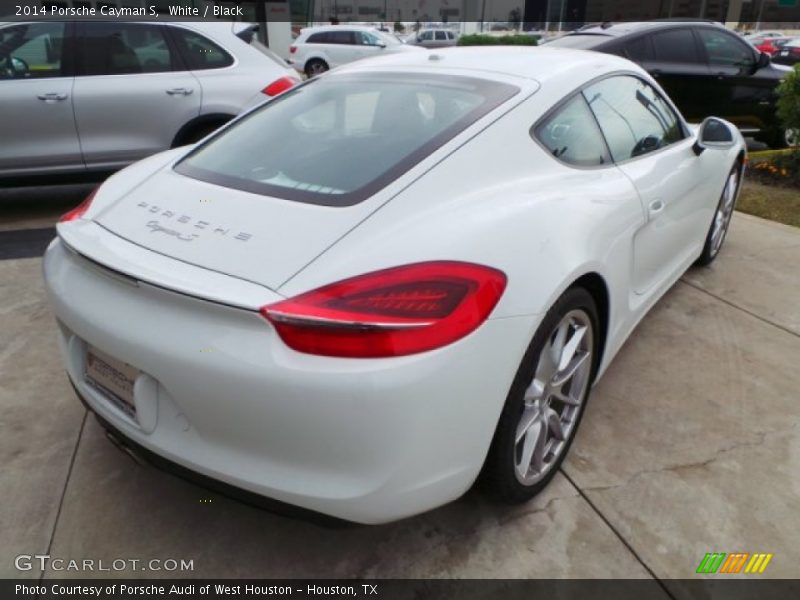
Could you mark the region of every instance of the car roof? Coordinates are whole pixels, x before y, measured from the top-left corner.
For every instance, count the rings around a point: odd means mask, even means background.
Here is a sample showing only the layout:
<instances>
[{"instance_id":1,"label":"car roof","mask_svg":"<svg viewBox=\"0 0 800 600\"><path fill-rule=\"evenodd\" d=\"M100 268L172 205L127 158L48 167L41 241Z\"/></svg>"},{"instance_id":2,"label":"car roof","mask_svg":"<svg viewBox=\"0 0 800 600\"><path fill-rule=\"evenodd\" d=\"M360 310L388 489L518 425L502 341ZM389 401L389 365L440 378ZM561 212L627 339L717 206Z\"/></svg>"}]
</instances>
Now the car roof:
<instances>
[{"instance_id":1,"label":"car roof","mask_svg":"<svg viewBox=\"0 0 800 600\"><path fill-rule=\"evenodd\" d=\"M669 28L677 26L696 25L714 27L725 27L720 23L708 20L694 19L679 20L673 19L671 20L656 20L640 22L607 22L580 29L579 31L572 32L566 35L596 35L612 37L620 37L635 33Z\"/></svg>"},{"instance_id":2,"label":"car roof","mask_svg":"<svg viewBox=\"0 0 800 600\"><path fill-rule=\"evenodd\" d=\"M617 56L589 51L564 48L496 46L492 47L458 47L438 49L428 52L398 53L347 64L337 69L336 72L362 71L367 70L377 71L383 69L418 71L436 70L443 71L459 71L463 75L480 77L490 74L533 80L542 84L550 79L561 78L578 82L613 71L623 70L644 73L642 69L630 61Z\"/></svg>"},{"instance_id":3,"label":"car roof","mask_svg":"<svg viewBox=\"0 0 800 600\"><path fill-rule=\"evenodd\" d=\"M309 27L301 29L300 34L314 33L318 32L335 31L345 31L349 30L366 31L371 32L380 31L375 27L366 26L360 25L327 25L323 26L319 26Z\"/></svg>"}]
</instances>

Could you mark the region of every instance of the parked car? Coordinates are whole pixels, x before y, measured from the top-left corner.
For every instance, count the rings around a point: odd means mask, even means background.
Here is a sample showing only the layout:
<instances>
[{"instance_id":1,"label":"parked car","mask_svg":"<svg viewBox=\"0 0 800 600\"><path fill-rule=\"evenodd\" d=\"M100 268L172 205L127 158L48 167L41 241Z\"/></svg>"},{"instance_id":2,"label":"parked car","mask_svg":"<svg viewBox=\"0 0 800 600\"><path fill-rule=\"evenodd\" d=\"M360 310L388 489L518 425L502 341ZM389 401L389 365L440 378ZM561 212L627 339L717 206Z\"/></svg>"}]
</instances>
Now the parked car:
<instances>
[{"instance_id":1,"label":"parked car","mask_svg":"<svg viewBox=\"0 0 800 600\"><path fill-rule=\"evenodd\" d=\"M57 225L57 237L44 256L44 275L67 372L78 394L119 444L167 466L311 510L363 523L380 523L422 512L461 496L480 474L494 494L509 503L529 499L555 475L573 440L591 389L641 318L693 263L709 264L723 246L741 182L746 146L735 126L713 117L692 128L645 70L617 56L545 48L445 49L435 62L425 52L396 54L342 67L285 92L189 149L178 149L151 157L113 176Z\"/></svg>"},{"instance_id":2,"label":"parked car","mask_svg":"<svg viewBox=\"0 0 800 600\"><path fill-rule=\"evenodd\" d=\"M769 54L773 59L783 46L794 38L786 36L780 37L769 37L754 45L757 50Z\"/></svg>"},{"instance_id":3,"label":"parked car","mask_svg":"<svg viewBox=\"0 0 800 600\"><path fill-rule=\"evenodd\" d=\"M769 55L759 52L737 35L719 24L699 21L685 22L653 22L606 24L566 35L549 43L548 47L563 47L589 49L626 57L642 65L663 87L689 120L698 122L708 115L718 115L736 124L742 132L777 147L786 146L788 134L776 115L776 88L787 71L783 68L772 65Z\"/></svg>"},{"instance_id":4,"label":"parked car","mask_svg":"<svg viewBox=\"0 0 800 600\"><path fill-rule=\"evenodd\" d=\"M795 37L785 43L776 54L773 59L774 62L778 64L792 66L800 62L800 37Z\"/></svg>"},{"instance_id":5,"label":"parked car","mask_svg":"<svg viewBox=\"0 0 800 600\"><path fill-rule=\"evenodd\" d=\"M779 37L784 35L783 31L771 30L766 30L762 31L756 31L746 32L741 35L751 43L757 43L766 38L771 37Z\"/></svg>"},{"instance_id":6,"label":"parked car","mask_svg":"<svg viewBox=\"0 0 800 600\"><path fill-rule=\"evenodd\" d=\"M451 47L457 44L458 37L453 31L446 29L426 29L417 33L410 43L426 48L434 48Z\"/></svg>"},{"instance_id":7,"label":"parked car","mask_svg":"<svg viewBox=\"0 0 800 600\"><path fill-rule=\"evenodd\" d=\"M422 49L403 43L393 35L381 32L371 27L359 26L333 25L329 26L311 27L302 29L300 35L290 47L289 63L298 71L312 77L335 67L357 60L387 54L418 51Z\"/></svg>"},{"instance_id":8,"label":"parked car","mask_svg":"<svg viewBox=\"0 0 800 600\"><path fill-rule=\"evenodd\" d=\"M272 57L237 36L245 36L251 27L241 23L148 23L87 21L75 22L0 23L0 89L3 142L0 146L0 177L71 173L116 169L154 153L197 141L238 114L241 110L300 81L286 63Z\"/></svg>"}]
</instances>

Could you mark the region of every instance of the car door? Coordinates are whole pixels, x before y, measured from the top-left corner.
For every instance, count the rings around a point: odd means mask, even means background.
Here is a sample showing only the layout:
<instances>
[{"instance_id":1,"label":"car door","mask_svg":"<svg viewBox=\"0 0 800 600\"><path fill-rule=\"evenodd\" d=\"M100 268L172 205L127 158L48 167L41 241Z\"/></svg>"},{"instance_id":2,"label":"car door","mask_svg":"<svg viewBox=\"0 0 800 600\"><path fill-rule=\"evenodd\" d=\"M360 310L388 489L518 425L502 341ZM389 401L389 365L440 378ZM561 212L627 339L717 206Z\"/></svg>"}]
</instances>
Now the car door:
<instances>
[{"instance_id":1,"label":"car door","mask_svg":"<svg viewBox=\"0 0 800 600\"><path fill-rule=\"evenodd\" d=\"M200 113L202 94L199 82L183 63L166 34L166 28L159 25L125 22L85 22L78 24L78 69L73 90L75 115L84 160L88 168L115 168L170 147L179 129Z\"/></svg>"},{"instance_id":2,"label":"car door","mask_svg":"<svg viewBox=\"0 0 800 600\"><path fill-rule=\"evenodd\" d=\"M356 41L360 46L358 50L359 52L359 58L367 58L379 55L386 47L386 43L380 39L377 35L370 32L358 31L354 33Z\"/></svg>"},{"instance_id":3,"label":"car door","mask_svg":"<svg viewBox=\"0 0 800 600\"><path fill-rule=\"evenodd\" d=\"M696 30L709 67L710 75L707 91L708 95L715 98L719 107L714 114L729 120L746 132L753 132L769 127L773 121L771 100L775 84L775 79L756 76L758 56L752 47L737 36L717 27L698 27Z\"/></svg>"},{"instance_id":4,"label":"car door","mask_svg":"<svg viewBox=\"0 0 800 600\"><path fill-rule=\"evenodd\" d=\"M41 22L5 26L0 31L0 121L2 128L0 135L0 175L23 175L27 173L44 173L48 171L84 170L73 112L73 78L71 73L70 38L71 25L58 22Z\"/></svg>"},{"instance_id":5,"label":"car door","mask_svg":"<svg viewBox=\"0 0 800 600\"><path fill-rule=\"evenodd\" d=\"M685 117L692 122L700 120L718 111L718 102L704 91L709 79L709 68L703 58L692 30L688 27L679 27L655 32L648 36L631 41L632 52L641 52L643 57L637 60L660 84ZM639 48L633 47L638 40ZM648 48L648 41L652 46Z\"/></svg>"},{"instance_id":6,"label":"car door","mask_svg":"<svg viewBox=\"0 0 800 600\"><path fill-rule=\"evenodd\" d=\"M631 181L638 191L647 220L634 237L634 258L632 266L632 282L636 294L645 294L674 277L698 251L711 218L711 195L704 174L703 162L692 151L694 140L670 105L651 84L633 75L614 75L588 86L584 93L607 142L613 159L619 168Z\"/></svg>"},{"instance_id":7,"label":"car door","mask_svg":"<svg viewBox=\"0 0 800 600\"><path fill-rule=\"evenodd\" d=\"M356 39L355 32L346 30L328 32L326 50L331 60L331 68L354 61L362 57L362 51L361 44L357 44Z\"/></svg>"}]
</instances>

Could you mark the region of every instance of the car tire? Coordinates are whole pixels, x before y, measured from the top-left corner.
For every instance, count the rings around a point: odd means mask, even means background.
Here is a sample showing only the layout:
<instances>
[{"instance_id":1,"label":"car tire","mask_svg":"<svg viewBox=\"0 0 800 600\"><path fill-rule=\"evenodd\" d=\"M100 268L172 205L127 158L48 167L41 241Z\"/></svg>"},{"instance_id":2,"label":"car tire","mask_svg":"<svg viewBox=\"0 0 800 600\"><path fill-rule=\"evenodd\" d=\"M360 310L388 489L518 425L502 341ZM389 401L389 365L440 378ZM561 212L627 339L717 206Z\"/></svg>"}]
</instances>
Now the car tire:
<instances>
[{"instance_id":1,"label":"car tire","mask_svg":"<svg viewBox=\"0 0 800 600\"><path fill-rule=\"evenodd\" d=\"M598 361L599 320L596 305L591 294L582 288L571 288L564 293L545 315L521 362L503 408L480 478L481 486L498 500L509 503L524 502L539 493L553 477L564 459L575 436L589 396ZM566 377L570 368L574 373Z\"/></svg>"},{"instance_id":2,"label":"car tire","mask_svg":"<svg viewBox=\"0 0 800 600\"><path fill-rule=\"evenodd\" d=\"M773 130L771 134L756 138L757 140L765 143L772 149L782 149L795 146L800 145L800 131L780 127L774 130Z\"/></svg>"},{"instance_id":3,"label":"car tire","mask_svg":"<svg viewBox=\"0 0 800 600\"><path fill-rule=\"evenodd\" d=\"M696 263L700 266L707 266L716 258L726 238L735 207L741 181L741 174L740 163L738 160L728 175L707 234L702 252Z\"/></svg>"},{"instance_id":4,"label":"car tire","mask_svg":"<svg viewBox=\"0 0 800 600\"><path fill-rule=\"evenodd\" d=\"M184 144L193 144L199 141L223 126L226 122L213 122L201 125L191 130L185 137L183 141Z\"/></svg>"},{"instance_id":5,"label":"car tire","mask_svg":"<svg viewBox=\"0 0 800 600\"><path fill-rule=\"evenodd\" d=\"M304 69L306 74L309 78L319 75L329 70L329 66L324 60L320 59L310 59L306 64Z\"/></svg>"}]
</instances>

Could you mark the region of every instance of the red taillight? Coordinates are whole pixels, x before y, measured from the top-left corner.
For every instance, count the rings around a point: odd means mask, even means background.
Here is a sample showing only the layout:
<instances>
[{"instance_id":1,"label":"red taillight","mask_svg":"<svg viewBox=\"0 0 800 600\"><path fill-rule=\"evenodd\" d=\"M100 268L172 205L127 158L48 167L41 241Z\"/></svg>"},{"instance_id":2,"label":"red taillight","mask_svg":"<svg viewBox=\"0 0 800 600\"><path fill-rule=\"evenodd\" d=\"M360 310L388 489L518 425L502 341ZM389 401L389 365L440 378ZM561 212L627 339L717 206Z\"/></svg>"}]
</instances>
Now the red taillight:
<instances>
[{"instance_id":1,"label":"red taillight","mask_svg":"<svg viewBox=\"0 0 800 600\"><path fill-rule=\"evenodd\" d=\"M379 271L334 283L290 299L263 307L260 311L275 327L282 340L290 347L300 352L319 355L358 358L374 358L406 355L426 351L449 344L469 334L485 321L499 300L506 286L506 275L499 270L470 263L442 261L412 264Z\"/></svg>"},{"instance_id":2,"label":"red taillight","mask_svg":"<svg viewBox=\"0 0 800 600\"><path fill-rule=\"evenodd\" d=\"M293 87L298 83L298 80L292 78L287 76L288 77L283 77L273 82L263 89L262 93L271 97L275 96Z\"/></svg>"},{"instance_id":3,"label":"red taillight","mask_svg":"<svg viewBox=\"0 0 800 600\"><path fill-rule=\"evenodd\" d=\"M292 45L292 46L289 47L289 50L290 54L294 54L296 52L297 48L297 47Z\"/></svg>"},{"instance_id":4,"label":"red taillight","mask_svg":"<svg viewBox=\"0 0 800 600\"><path fill-rule=\"evenodd\" d=\"M63 215L58 222L67 222L76 220L82 217L84 213L88 210L99 188L96 188L77 206Z\"/></svg>"}]
</instances>

